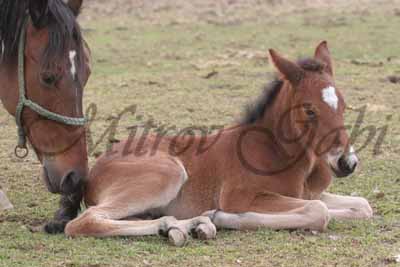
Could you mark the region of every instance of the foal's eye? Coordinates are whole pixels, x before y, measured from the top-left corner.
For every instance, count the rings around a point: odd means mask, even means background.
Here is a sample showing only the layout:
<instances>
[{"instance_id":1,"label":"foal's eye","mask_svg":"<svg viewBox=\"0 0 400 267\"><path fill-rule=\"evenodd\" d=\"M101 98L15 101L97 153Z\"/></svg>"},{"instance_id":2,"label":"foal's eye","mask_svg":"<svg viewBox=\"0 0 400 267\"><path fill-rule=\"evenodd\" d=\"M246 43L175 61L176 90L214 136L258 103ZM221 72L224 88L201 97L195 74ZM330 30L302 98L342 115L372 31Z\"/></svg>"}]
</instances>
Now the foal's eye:
<instances>
[{"instance_id":1,"label":"foal's eye","mask_svg":"<svg viewBox=\"0 0 400 267\"><path fill-rule=\"evenodd\" d=\"M41 81L47 86L54 86L56 84L57 80L57 76L54 74L45 72L41 74Z\"/></svg>"},{"instance_id":2,"label":"foal's eye","mask_svg":"<svg viewBox=\"0 0 400 267\"><path fill-rule=\"evenodd\" d=\"M317 115L313 108L311 104L304 104L303 106L305 114L306 114L308 118L313 119L317 116Z\"/></svg>"},{"instance_id":3,"label":"foal's eye","mask_svg":"<svg viewBox=\"0 0 400 267\"><path fill-rule=\"evenodd\" d=\"M313 110L309 109L305 111L307 112L306 113L308 117L313 118L317 115L316 114Z\"/></svg>"}]
</instances>

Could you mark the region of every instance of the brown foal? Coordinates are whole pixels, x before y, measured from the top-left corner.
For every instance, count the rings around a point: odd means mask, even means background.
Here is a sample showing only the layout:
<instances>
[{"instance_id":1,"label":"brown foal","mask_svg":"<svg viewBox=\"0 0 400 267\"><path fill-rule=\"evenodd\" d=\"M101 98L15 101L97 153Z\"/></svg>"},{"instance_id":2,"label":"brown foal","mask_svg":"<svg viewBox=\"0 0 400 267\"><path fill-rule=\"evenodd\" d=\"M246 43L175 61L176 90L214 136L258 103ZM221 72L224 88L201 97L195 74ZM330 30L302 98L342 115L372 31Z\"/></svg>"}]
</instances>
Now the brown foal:
<instances>
[{"instance_id":1,"label":"brown foal","mask_svg":"<svg viewBox=\"0 0 400 267\"><path fill-rule=\"evenodd\" d=\"M133 236L166 233L172 243L179 246L184 245L190 232L202 239L215 238L216 228L245 229L256 229L262 227L274 229L309 229L323 231L331 218L341 219L368 218L372 217L372 210L366 199L360 197L340 196L325 192L332 180L332 174L341 177L349 175L355 170L358 161L344 128L345 103L341 93L334 83L332 62L326 41L316 48L315 57L295 63L284 58L274 51L270 50L272 62L281 76L267 88L258 103L249 109L247 115L239 125L225 129L217 135L181 137L149 136L145 138L132 138L114 145L113 151L103 155L91 171L85 194L85 201L89 208L66 226L66 234L70 236ZM208 149L199 152L200 144Z\"/></svg>"}]
</instances>

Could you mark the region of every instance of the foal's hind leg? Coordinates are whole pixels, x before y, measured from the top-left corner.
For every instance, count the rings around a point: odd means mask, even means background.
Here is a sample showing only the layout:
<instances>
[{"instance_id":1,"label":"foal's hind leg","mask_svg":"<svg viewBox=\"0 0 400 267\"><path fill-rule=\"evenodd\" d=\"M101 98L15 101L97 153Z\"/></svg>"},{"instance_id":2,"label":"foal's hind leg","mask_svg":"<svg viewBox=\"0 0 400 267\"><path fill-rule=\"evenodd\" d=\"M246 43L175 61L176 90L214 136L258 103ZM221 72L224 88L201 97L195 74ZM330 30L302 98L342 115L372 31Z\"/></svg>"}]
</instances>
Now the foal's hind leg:
<instances>
[{"instance_id":1,"label":"foal's hind leg","mask_svg":"<svg viewBox=\"0 0 400 267\"><path fill-rule=\"evenodd\" d=\"M216 228L208 217L201 216L186 220L179 221L173 217L167 216L154 220L132 221L111 219L115 213L99 207L93 207L84 212L79 218L73 221L68 224L65 231L67 235L72 237L81 236L107 237L114 236L136 236L157 235L159 234L168 235L170 242L178 247L187 244L189 232L195 231L199 238L204 239L210 239L215 237L216 233Z\"/></svg>"},{"instance_id":2,"label":"foal's hind leg","mask_svg":"<svg viewBox=\"0 0 400 267\"><path fill-rule=\"evenodd\" d=\"M177 160L170 158L152 158L151 162L144 160L136 162L115 162L96 172L103 176L94 177L88 190L95 192L92 198L97 200L97 205L88 209L79 217L67 225L65 232L68 236L94 236L98 237L115 236L131 236L154 235L161 233L166 233L174 244L180 246L186 243L190 231L195 230L201 238L214 238L216 233L215 227L207 217L199 217L188 220L179 221L172 217L163 217L157 220L143 221L126 221L121 219L145 213L155 209L161 210L175 199L186 179L187 175L183 167ZM118 178L111 175L118 174Z\"/></svg>"}]
</instances>

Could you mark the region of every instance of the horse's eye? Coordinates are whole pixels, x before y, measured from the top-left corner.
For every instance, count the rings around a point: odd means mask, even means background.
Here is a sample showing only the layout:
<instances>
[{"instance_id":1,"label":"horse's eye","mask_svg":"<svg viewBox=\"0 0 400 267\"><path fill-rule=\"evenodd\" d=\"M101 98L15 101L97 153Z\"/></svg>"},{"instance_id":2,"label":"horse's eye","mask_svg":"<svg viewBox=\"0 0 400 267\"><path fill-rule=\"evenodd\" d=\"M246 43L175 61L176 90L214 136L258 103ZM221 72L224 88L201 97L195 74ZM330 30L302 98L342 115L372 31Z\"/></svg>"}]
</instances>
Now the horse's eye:
<instances>
[{"instance_id":1,"label":"horse's eye","mask_svg":"<svg viewBox=\"0 0 400 267\"><path fill-rule=\"evenodd\" d=\"M314 110L310 109L306 109L305 111L307 116L310 118L315 118L316 116L316 114Z\"/></svg>"},{"instance_id":2,"label":"horse's eye","mask_svg":"<svg viewBox=\"0 0 400 267\"><path fill-rule=\"evenodd\" d=\"M312 117L316 116L315 115L315 114L314 110L309 109L306 111L307 115L307 116Z\"/></svg>"},{"instance_id":3,"label":"horse's eye","mask_svg":"<svg viewBox=\"0 0 400 267\"><path fill-rule=\"evenodd\" d=\"M306 114L308 118L313 119L317 116L317 115L313 108L311 104L304 104L303 106L305 114Z\"/></svg>"},{"instance_id":4,"label":"horse's eye","mask_svg":"<svg viewBox=\"0 0 400 267\"><path fill-rule=\"evenodd\" d=\"M51 73L48 73L46 72L41 74L41 81L47 86L54 86L57 81L57 76Z\"/></svg>"}]
</instances>

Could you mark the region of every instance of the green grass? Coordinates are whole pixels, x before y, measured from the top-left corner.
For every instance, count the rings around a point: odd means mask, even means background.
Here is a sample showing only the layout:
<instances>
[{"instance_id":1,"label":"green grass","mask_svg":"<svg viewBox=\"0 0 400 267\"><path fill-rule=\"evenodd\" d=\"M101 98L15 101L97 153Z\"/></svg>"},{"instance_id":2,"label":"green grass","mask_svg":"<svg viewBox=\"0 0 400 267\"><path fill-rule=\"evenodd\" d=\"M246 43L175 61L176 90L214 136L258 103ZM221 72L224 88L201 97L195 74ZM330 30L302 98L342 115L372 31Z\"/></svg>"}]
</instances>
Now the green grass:
<instances>
[{"instance_id":1,"label":"green grass","mask_svg":"<svg viewBox=\"0 0 400 267\"><path fill-rule=\"evenodd\" d=\"M1 109L0 116L2 139L0 143L0 182L15 206L14 210L0 214L0 266L66 266L70 267L127 266L396 266L393 256L400 254L400 142L399 85L390 83L385 80L388 75L400 75L400 47L397 42L400 18L387 9L375 7L368 12L345 12L338 10L312 10L280 16L263 16L232 23L207 23L203 21L192 21L185 23L154 23L123 15L84 20L83 27L93 54L93 74L85 92L85 104L96 103L99 113L92 127L96 140L110 123L106 119L135 103L143 119L126 116L121 122L117 138L127 138L126 127L153 118L157 124L175 125L180 128L195 125L227 125L239 116L245 103L258 96L261 86L271 78L273 67L261 57L247 58L252 54L266 54L268 48L274 48L293 58L311 54L320 40L328 40L335 61L337 85L343 90L348 104L352 109L368 105L363 127L370 125L381 127L388 125L388 131L379 155L372 155L373 144L360 153L362 164L358 172L350 177L336 180L329 191L344 194L355 194L366 197L374 208L375 216L371 221L332 222L327 233L315 234L304 231L276 231L262 230L254 232L220 231L216 240L204 242L192 240L186 248L171 247L162 237L97 239L91 238L68 239L61 235L53 236L30 232L28 226L40 224L51 218L57 207L58 198L48 193L39 178L39 165L33 155L22 161L16 160L12 153L16 140L14 121ZM347 123L352 125L358 114L350 109L347 114ZM203 77L214 70L219 73L208 80ZM359 147L365 140L365 135L356 141ZM385 120L388 114L394 115L390 121ZM106 144L102 144L96 151L102 151Z\"/></svg>"}]
</instances>

